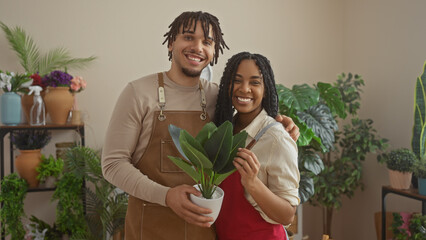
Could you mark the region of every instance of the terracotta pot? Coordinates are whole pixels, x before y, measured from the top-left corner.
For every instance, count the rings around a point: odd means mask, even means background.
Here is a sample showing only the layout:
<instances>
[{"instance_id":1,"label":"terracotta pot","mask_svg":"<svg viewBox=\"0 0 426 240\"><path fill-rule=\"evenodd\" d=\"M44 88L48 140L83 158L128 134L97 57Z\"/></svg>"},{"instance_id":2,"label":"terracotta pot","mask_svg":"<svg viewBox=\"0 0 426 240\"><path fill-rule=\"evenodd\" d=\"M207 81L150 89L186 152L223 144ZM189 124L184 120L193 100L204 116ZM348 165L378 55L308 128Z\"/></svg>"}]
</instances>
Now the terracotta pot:
<instances>
[{"instance_id":1,"label":"terracotta pot","mask_svg":"<svg viewBox=\"0 0 426 240\"><path fill-rule=\"evenodd\" d=\"M69 91L69 87L48 87L47 92L44 99L47 111L50 117L53 124L61 124L61 125L66 123L74 102L74 97Z\"/></svg>"},{"instance_id":2,"label":"terracotta pot","mask_svg":"<svg viewBox=\"0 0 426 240\"><path fill-rule=\"evenodd\" d=\"M412 172L402 172L391 170L389 168L389 179L391 187L397 189L409 189L411 184Z\"/></svg>"},{"instance_id":3,"label":"terracotta pot","mask_svg":"<svg viewBox=\"0 0 426 240\"><path fill-rule=\"evenodd\" d=\"M36 149L34 150L20 150L20 155L17 156L15 160L15 167L21 178L25 179L28 183L30 188L34 188L38 187L39 183L39 179L38 181L36 177L37 177L38 173L36 169L39 165L41 162L41 149Z\"/></svg>"},{"instance_id":4,"label":"terracotta pot","mask_svg":"<svg viewBox=\"0 0 426 240\"><path fill-rule=\"evenodd\" d=\"M30 111L33 104L33 99L34 95L22 95L21 97L21 101L22 109L24 113L25 118L25 122L28 123L30 122ZM42 91L40 94L44 102L45 91ZM45 109L45 117L47 117L47 109Z\"/></svg>"}]
</instances>

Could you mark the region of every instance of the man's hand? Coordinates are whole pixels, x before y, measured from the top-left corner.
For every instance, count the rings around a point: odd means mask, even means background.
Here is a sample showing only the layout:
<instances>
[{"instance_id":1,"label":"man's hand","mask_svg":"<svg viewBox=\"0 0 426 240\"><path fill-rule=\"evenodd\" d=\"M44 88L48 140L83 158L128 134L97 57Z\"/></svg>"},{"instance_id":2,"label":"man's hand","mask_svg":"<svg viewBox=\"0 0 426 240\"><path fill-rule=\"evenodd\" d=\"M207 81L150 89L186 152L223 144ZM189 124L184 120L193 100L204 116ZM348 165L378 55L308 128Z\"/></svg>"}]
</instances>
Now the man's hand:
<instances>
[{"instance_id":1,"label":"man's hand","mask_svg":"<svg viewBox=\"0 0 426 240\"><path fill-rule=\"evenodd\" d=\"M170 188L166 196L166 205L172 209L176 214L187 222L201 227L210 227L211 224L209 222L213 221L213 218L200 215L203 214L208 214L212 212L210 209L203 208L198 206L191 202L189 198L189 194L193 194L197 196L201 196L201 193L191 186L187 185L180 185L173 188Z\"/></svg>"},{"instance_id":2,"label":"man's hand","mask_svg":"<svg viewBox=\"0 0 426 240\"><path fill-rule=\"evenodd\" d=\"M275 119L283 125L285 129L290 135L292 139L293 139L296 143L300 135L299 129L296 124L295 124L291 118L284 115L277 115Z\"/></svg>"}]
</instances>

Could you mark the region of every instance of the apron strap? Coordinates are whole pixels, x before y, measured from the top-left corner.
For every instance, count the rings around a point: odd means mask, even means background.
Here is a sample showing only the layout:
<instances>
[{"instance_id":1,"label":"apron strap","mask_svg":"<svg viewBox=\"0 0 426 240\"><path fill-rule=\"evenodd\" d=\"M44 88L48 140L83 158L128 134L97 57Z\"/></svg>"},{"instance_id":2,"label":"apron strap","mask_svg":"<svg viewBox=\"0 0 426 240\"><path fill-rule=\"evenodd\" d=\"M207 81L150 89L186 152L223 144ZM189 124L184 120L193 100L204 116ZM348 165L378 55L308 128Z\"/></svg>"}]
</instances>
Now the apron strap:
<instances>
[{"instance_id":1,"label":"apron strap","mask_svg":"<svg viewBox=\"0 0 426 240\"><path fill-rule=\"evenodd\" d=\"M166 104L165 95L164 84L163 73L158 73L157 72L159 85L158 90L158 100L160 108L160 113L158 117L158 121L163 121L167 118L166 117L163 112ZM201 83L201 81L199 81L199 87L201 94L201 102L200 104L202 108L202 112L200 115L200 119L204 121L205 120L207 119L207 115L206 108L207 106L206 95Z\"/></svg>"},{"instance_id":2,"label":"apron strap","mask_svg":"<svg viewBox=\"0 0 426 240\"><path fill-rule=\"evenodd\" d=\"M158 117L159 122L160 121L164 121L166 118L166 117L163 112L163 111L165 107L165 102L166 104L165 97L164 85L163 74L161 73L156 74L158 75L159 86L158 89L158 99L160 107L160 113Z\"/></svg>"},{"instance_id":3,"label":"apron strap","mask_svg":"<svg viewBox=\"0 0 426 240\"><path fill-rule=\"evenodd\" d=\"M282 124L278 122L274 122L272 123L271 123L266 126L258 132L254 138L245 148L250 150L257 142L264 133L271 127L278 124Z\"/></svg>"}]
</instances>

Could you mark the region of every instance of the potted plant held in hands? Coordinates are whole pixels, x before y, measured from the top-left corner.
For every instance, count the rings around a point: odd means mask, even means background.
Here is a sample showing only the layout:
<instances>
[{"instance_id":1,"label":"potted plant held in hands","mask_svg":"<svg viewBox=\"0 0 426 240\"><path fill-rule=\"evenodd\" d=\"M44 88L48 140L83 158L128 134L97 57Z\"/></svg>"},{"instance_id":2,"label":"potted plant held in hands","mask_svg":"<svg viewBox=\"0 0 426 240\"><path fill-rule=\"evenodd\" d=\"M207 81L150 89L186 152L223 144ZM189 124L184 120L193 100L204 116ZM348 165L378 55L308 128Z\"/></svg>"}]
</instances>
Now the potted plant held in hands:
<instances>
[{"instance_id":1,"label":"potted plant held in hands","mask_svg":"<svg viewBox=\"0 0 426 240\"><path fill-rule=\"evenodd\" d=\"M201 192L203 198L195 196L191 194L190 199L196 204L203 207L212 209L213 213L206 215L211 217L215 220L219 213L224 194L223 190L218 187L221 182L235 171L233 160L239 148L245 147L247 133L243 131L233 136L233 127L231 122L227 121L218 127L213 123L209 123L204 126L194 139L187 131L179 128L173 125L169 125L169 131L175 145L181 154L186 160L177 157L169 156L172 161L192 178L196 183L195 187Z\"/></svg>"},{"instance_id":2,"label":"potted plant held in hands","mask_svg":"<svg viewBox=\"0 0 426 240\"><path fill-rule=\"evenodd\" d=\"M21 178L25 179L28 183L30 188L38 187L39 181L37 178L38 173L37 173L36 169L41 162L41 149L48 144L51 138L50 133L46 130L33 129L29 130L20 130L14 131L11 135L11 142L19 149L21 154L16 157L15 162L15 166Z\"/></svg>"},{"instance_id":3,"label":"potted plant held in hands","mask_svg":"<svg viewBox=\"0 0 426 240\"><path fill-rule=\"evenodd\" d=\"M382 163L386 163L387 167L389 170L389 179L391 187L397 189L408 189L411 183L412 173L413 166L417 158L415 154L411 150L403 148L393 150L389 153L383 153L377 157L378 161Z\"/></svg>"}]
</instances>

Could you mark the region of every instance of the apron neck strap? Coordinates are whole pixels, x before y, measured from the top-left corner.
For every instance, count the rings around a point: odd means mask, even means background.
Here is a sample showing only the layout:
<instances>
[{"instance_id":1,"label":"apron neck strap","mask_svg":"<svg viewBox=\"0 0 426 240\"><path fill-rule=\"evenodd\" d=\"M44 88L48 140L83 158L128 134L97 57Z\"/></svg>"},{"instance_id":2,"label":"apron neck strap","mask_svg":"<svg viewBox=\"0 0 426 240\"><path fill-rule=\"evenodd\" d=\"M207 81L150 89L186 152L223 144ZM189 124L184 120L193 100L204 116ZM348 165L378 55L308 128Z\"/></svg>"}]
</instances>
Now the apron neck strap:
<instances>
[{"instance_id":1,"label":"apron neck strap","mask_svg":"<svg viewBox=\"0 0 426 240\"><path fill-rule=\"evenodd\" d=\"M159 85L158 90L158 100L160 108L160 113L158 117L159 121L163 121L167 118L166 117L163 112L166 104L165 94L164 85L163 73L161 72L162 73L157 73L158 77L158 81ZM200 119L204 121L205 120L207 119L207 114L206 110L207 104L205 92L202 86L201 81L199 81L199 87L201 95L201 102L200 104L202 108L202 112L200 115Z\"/></svg>"}]
</instances>

